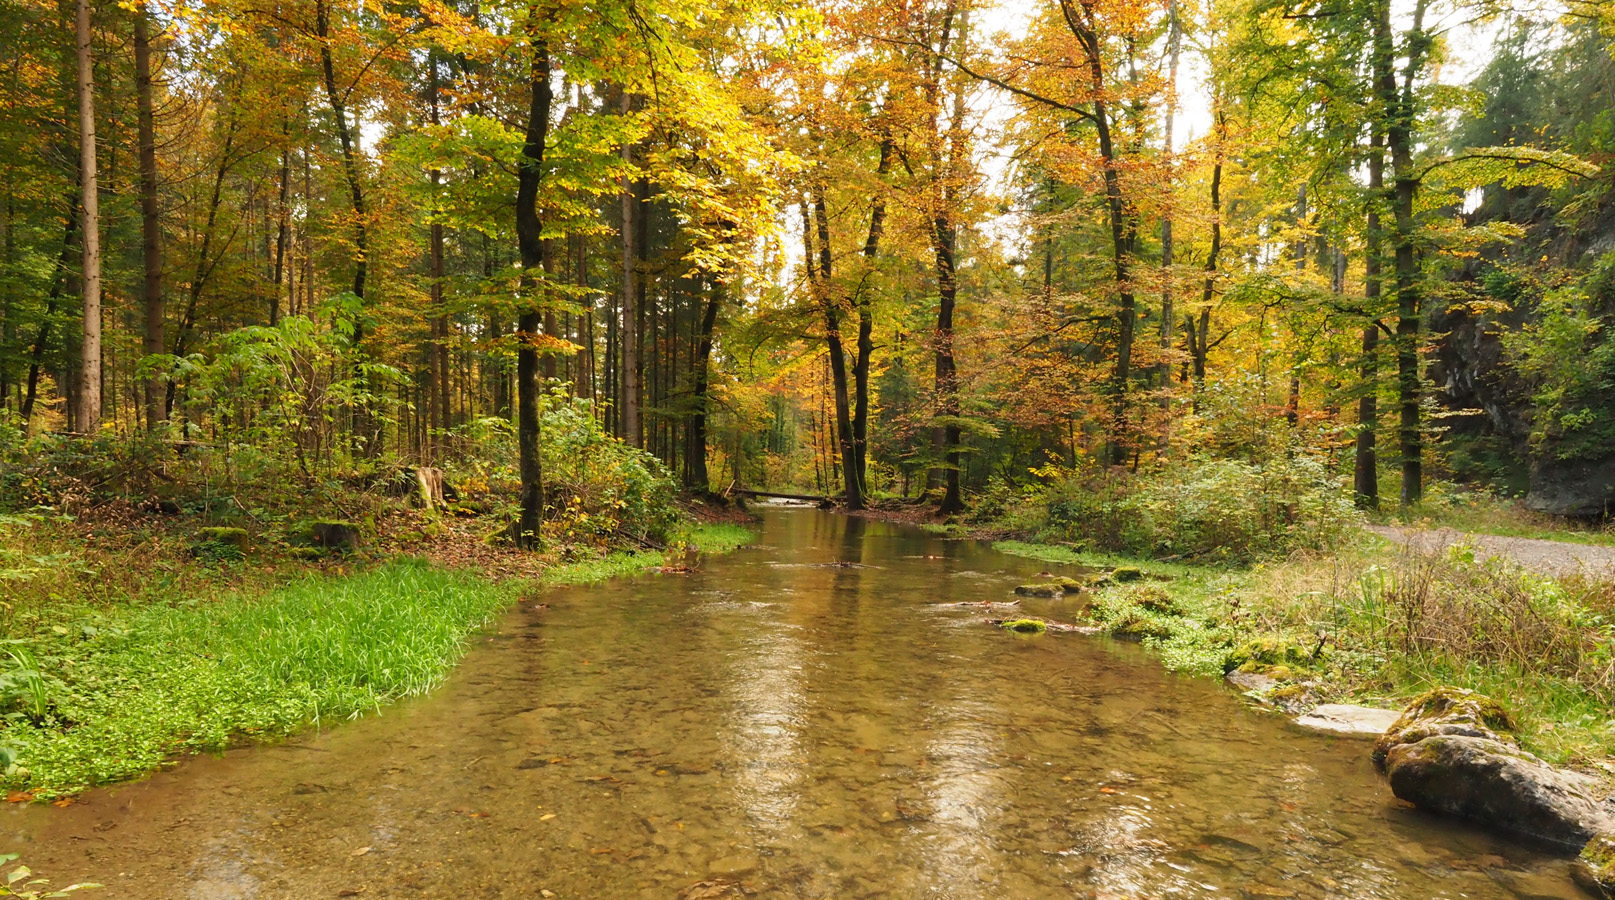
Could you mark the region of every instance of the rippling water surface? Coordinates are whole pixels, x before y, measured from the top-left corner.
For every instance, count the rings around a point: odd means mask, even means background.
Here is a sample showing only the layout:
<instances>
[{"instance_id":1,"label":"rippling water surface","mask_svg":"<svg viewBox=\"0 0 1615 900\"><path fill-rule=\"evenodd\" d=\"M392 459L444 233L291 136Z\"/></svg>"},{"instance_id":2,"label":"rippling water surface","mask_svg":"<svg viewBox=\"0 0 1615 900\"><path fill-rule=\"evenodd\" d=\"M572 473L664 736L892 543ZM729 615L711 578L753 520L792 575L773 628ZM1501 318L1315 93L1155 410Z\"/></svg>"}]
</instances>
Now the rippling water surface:
<instances>
[{"instance_id":1,"label":"rippling water surface","mask_svg":"<svg viewBox=\"0 0 1615 900\"><path fill-rule=\"evenodd\" d=\"M999 600L1041 565L900 528L808 510L770 510L758 546L709 563L704 571L554 593L511 612L436 695L317 737L188 762L147 782L90 794L74 807L7 809L8 849L58 880L102 880L110 898L685 898L747 895L765 898L1577 898L1564 864L1401 807L1370 769L1365 742L1320 737L1251 711L1223 685L1170 675L1137 647L1076 635L1015 636L999 632L956 601Z\"/></svg>"}]
</instances>

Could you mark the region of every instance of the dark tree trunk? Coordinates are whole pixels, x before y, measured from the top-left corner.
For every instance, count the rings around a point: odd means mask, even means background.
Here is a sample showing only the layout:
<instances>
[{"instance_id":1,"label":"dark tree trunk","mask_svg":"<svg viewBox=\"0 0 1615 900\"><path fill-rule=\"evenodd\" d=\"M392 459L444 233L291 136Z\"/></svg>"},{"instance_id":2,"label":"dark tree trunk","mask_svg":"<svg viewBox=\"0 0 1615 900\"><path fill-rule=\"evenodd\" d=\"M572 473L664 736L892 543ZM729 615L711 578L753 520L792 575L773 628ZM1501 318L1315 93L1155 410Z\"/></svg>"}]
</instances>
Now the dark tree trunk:
<instances>
[{"instance_id":1,"label":"dark tree trunk","mask_svg":"<svg viewBox=\"0 0 1615 900\"><path fill-rule=\"evenodd\" d=\"M944 514L952 514L964 510L960 480L960 446L962 435L958 420L960 412L958 397L957 373L953 349L953 323L957 292L955 269L955 227L947 215L940 215L933 222L935 268L939 291L939 303L935 339L935 360L934 379L936 395L936 413L944 422L941 431L944 468L943 476L944 494L938 510Z\"/></svg>"},{"instance_id":2,"label":"dark tree trunk","mask_svg":"<svg viewBox=\"0 0 1615 900\"><path fill-rule=\"evenodd\" d=\"M40 323L30 350L30 362L20 414L25 423L30 421L36 403L39 378L51 336L52 328L71 269L75 236L78 224L78 209L77 190L70 198L64 232L63 244L54 271L44 316Z\"/></svg>"},{"instance_id":3,"label":"dark tree trunk","mask_svg":"<svg viewBox=\"0 0 1615 900\"><path fill-rule=\"evenodd\" d=\"M859 323L856 360L853 370L854 389L853 434L855 474L861 500L867 503L869 496L867 473L869 405L869 379L873 345L872 337L873 319L870 299L861 292L858 305ZM873 265L878 255L886 214L886 196L881 192L872 203L870 225L863 252L867 265ZM889 174L896 145L890 135L886 134L882 138L877 174L882 180Z\"/></svg>"},{"instance_id":4,"label":"dark tree trunk","mask_svg":"<svg viewBox=\"0 0 1615 900\"><path fill-rule=\"evenodd\" d=\"M518 448L521 489L520 513L514 537L517 546L531 548L540 547L544 499L540 445L538 355L533 342L541 326L539 272L545 260L541 221L537 206L538 190L543 177L544 156L551 106L550 61L547 40L535 35L529 38L531 53L530 98L516 202L516 228L522 268L521 285L523 306L519 321L517 364Z\"/></svg>"},{"instance_id":5,"label":"dark tree trunk","mask_svg":"<svg viewBox=\"0 0 1615 900\"><path fill-rule=\"evenodd\" d=\"M825 318L826 340L831 376L837 440L836 445L846 505L850 509L863 509L862 488L857 479L853 434L851 421L845 349L841 333L840 304L832 278L832 250L823 184L816 186L812 204L818 242L817 254L819 267L817 298ZM808 225L804 215L804 229Z\"/></svg>"},{"instance_id":6,"label":"dark tree trunk","mask_svg":"<svg viewBox=\"0 0 1615 900\"><path fill-rule=\"evenodd\" d=\"M163 266L150 55L148 8L143 2L134 13L134 47L138 132L138 155L141 204L143 283L143 352L148 357L160 356L165 350L164 323ZM149 374L143 379L142 388L147 428L155 432L164 418L164 406L157 376Z\"/></svg>"},{"instance_id":7,"label":"dark tree trunk","mask_svg":"<svg viewBox=\"0 0 1615 900\"><path fill-rule=\"evenodd\" d=\"M693 413L690 420L685 469L685 485L693 490L705 492L710 490L707 462L707 443L709 369L716 319L723 300L724 286L720 276L714 276L699 327L692 374Z\"/></svg>"}]
</instances>

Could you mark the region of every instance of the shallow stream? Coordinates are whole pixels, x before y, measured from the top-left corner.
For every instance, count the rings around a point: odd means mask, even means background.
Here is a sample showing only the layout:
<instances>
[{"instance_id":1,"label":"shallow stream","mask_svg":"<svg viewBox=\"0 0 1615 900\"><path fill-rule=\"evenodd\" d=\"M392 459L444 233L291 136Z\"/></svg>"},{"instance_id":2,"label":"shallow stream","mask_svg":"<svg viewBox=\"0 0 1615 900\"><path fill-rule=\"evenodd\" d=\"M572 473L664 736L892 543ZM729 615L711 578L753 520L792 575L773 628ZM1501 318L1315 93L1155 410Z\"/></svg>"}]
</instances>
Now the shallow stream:
<instances>
[{"instance_id":1,"label":"shallow stream","mask_svg":"<svg viewBox=\"0 0 1615 900\"><path fill-rule=\"evenodd\" d=\"M692 576L650 576L526 600L479 643L440 692L308 739L188 761L143 783L89 793L67 808L10 806L0 814L7 849L56 881L101 880L107 900L266 898L662 898L918 898L1578 898L1564 863L1403 807L1371 770L1365 741L1314 735L1252 710L1223 684L1171 675L1139 647L1081 635L1015 636L991 627L959 601L1001 600L1043 565L903 528L808 510L768 510L758 546L711 562Z\"/></svg>"}]
</instances>

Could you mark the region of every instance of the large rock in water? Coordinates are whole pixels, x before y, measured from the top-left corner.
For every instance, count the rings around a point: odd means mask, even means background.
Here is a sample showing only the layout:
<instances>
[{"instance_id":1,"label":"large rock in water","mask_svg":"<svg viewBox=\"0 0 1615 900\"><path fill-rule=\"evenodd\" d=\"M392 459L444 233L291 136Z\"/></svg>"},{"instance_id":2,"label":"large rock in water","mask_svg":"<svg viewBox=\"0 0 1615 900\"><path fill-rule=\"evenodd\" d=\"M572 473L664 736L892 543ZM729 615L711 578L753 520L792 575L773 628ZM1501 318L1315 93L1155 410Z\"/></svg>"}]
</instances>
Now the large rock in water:
<instances>
[{"instance_id":1,"label":"large rock in water","mask_svg":"<svg viewBox=\"0 0 1615 900\"><path fill-rule=\"evenodd\" d=\"M1374 762L1386 774L1394 795L1421 808L1471 821L1489 829L1578 850L1598 832L1615 831L1615 809L1604 796L1596 778L1554 767L1520 748L1510 733L1514 726L1505 710L1489 697L1454 688L1439 688L1418 697L1374 747Z\"/></svg>"},{"instance_id":2,"label":"large rock in water","mask_svg":"<svg viewBox=\"0 0 1615 900\"><path fill-rule=\"evenodd\" d=\"M1395 796L1425 809L1472 821L1495 830L1577 850L1601 830L1615 829L1615 810L1599 796L1599 784L1593 777L1555 768L1515 746L1486 738L1442 735L1392 747L1386 759L1387 776Z\"/></svg>"}]
</instances>

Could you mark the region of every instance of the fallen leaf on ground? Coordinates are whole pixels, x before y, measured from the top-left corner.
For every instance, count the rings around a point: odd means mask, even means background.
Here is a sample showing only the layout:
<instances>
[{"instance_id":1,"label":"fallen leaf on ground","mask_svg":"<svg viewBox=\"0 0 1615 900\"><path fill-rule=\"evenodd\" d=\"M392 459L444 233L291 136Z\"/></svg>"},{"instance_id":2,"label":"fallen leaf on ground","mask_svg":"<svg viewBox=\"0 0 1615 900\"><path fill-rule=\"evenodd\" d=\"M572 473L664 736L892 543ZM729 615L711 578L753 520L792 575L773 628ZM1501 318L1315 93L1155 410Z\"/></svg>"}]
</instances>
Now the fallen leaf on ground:
<instances>
[{"instance_id":1,"label":"fallen leaf on ground","mask_svg":"<svg viewBox=\"0 0 1615 900\"><path fill-rule=\"evenodd\" d=\"M6 801L12 803L25 803L33 800L33 796L31 792L23 791L14 791L6 794Z\"/></svg>"},{"instance_id":2,"label":"fallen leaf on ground","mask_svg":"<svg viewBox=\"0 0 1615 900\"><path fill-rule=\"evenodd\" d=\"M355 857L361 857L371 852L374 847L367 846L361 847L351 851L350 856Z\"/></svg>"}]
</instances>

